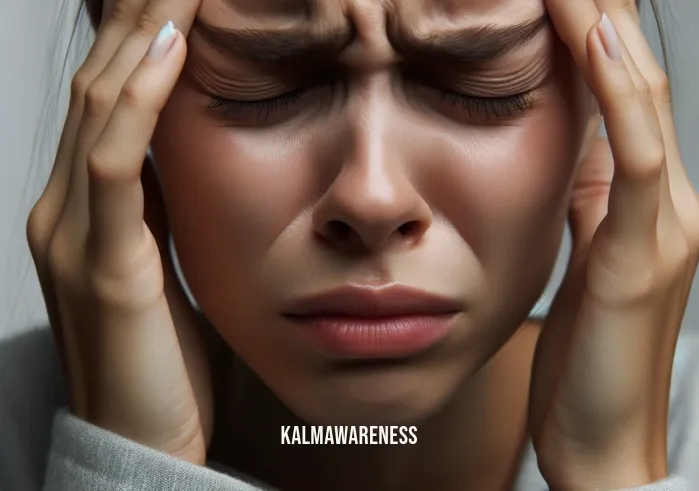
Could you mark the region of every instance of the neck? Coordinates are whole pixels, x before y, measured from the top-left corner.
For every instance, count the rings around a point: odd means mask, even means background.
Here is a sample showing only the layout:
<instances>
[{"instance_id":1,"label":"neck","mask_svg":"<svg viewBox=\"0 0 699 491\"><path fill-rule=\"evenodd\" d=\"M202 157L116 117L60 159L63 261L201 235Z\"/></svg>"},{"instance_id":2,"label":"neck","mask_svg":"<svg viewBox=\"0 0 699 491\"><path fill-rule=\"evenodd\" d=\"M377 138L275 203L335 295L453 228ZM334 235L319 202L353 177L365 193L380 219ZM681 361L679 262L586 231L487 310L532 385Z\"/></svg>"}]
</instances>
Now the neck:
<instances>
[{"instance_id":1,"label":"neck","mask_svg":"<svg viewBox=\"0 0 699 491\"><path fill-rule=\"evenodd\" d=\"M285 490L325 490L406 491L430 489L436 491L452 491L464 489L465 482L471 490L505 491L511 489L526 436L526 408L531 364L539 326L526 323L490 361L473 377L461 386L444 408L417 427L418 444L412 445L383 446L361 445L314 446L310 445L283 446L279 444L281 425L305 425L295 417L247 370L236 370L235 397L218 401L216 429L209 457ZM227 421L222 420L221 414L235 415Z\"/></svg>"}]
</instances>

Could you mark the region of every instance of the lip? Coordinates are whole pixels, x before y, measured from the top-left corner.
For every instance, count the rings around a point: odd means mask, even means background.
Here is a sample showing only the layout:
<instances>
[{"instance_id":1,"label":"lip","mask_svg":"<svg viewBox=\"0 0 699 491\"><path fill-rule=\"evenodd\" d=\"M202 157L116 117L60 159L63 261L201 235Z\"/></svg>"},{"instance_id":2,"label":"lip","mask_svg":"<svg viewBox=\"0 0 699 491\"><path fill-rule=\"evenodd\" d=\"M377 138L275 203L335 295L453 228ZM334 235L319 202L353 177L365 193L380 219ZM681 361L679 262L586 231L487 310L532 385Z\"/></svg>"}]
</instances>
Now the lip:
<instances>
[{"instance_id":1,"label":"lip","mask_svg":"<svg viewBox=\"0 0 699 491\"><path fill-rule=\"evenodd\" d=\"M354 285L349 285L320 293L304 297L292 302L283 310L284 316L299 317L318 316L367 317L373 318L382 317L395 317L417 315L440 315L458 312L462 309L460 303L449 298L409 287L392 285L379 287Z\"/></svg>"},{"instance_id":2,"label":"lip","mask_svg":"<svg viewBox=\"0 0 699 491\"><path fill-rule=\"evenodd\" d=\"M301 328L302 333L327 352L335 356L358 358L393 358L413 356L435 344L450 332L457 314L463 310L461 304L453 299L405 286L392 285L379 287L356 285L350 285L305 297L292 301L283 311L283 316Z\"/></svg>"}]
</instances>

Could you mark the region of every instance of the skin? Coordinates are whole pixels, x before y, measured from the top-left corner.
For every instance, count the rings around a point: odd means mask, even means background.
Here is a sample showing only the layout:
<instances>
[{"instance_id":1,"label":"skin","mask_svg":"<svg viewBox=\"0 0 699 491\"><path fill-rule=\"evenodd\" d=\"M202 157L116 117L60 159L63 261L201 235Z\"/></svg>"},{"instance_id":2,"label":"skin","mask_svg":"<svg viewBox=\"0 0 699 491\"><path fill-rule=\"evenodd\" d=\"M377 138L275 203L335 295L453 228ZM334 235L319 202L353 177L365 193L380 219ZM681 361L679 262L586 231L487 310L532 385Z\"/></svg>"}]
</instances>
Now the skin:
<instances>
[{"instance_id":1,"label":"skin","mask_svg":"<svg viewBox=\"0 0 699 491\"><path fill-rule=\"evenodd\" d=\"M314 26L354 25L355 35L332 62L345 69L343 96L321 86L260 124L255 118L226 119L208 106L207 92L226 98L259 99L297 88L302 71L252 63L209 46L193 19L227 28L273 27L303 20L294 2L194 2L122 0L106 9L95 47L74 79L71 107L50 182L28 221L28 236L71 391L71 410L89 422L185 460L203 465L206 454L286 490L349 489L508 489L528 430L534 441L539 466L551 489L619 489L647 483L664 476L668 377L677 334L699 252L698 200L684 173L674 139L665 80L639 33L633 5L618 1L546 2L554 24L520 49L469 71L447 63L433 83L417 84L398 69L401 56L385 26L420 35L451 25L521 23L544 13L540 1L410 3L349 0L322 2ZM278 313L291 298L350 282L376 284L397 282L459 298L465 307L452 334L426 357L400 364L341 364L305 344ZM279 447L279 424L298 424L301 418L317 424L419 424L419 442L416 446L343 448ZM540 326L522 323L550 274L566 216L570 217L575 243L571 264L535 352ZM492 97L532 89L528 109L489 119L441 102L435 84L455 84L444 89ZM188 285L222 341L208 346L213 371L209 374L200 328L176 281L165 243L171 232ZM599 34L599 8L609 11L625 42L622 61L610 59ZM143 56L164 19L173 19L181 29L165 58ZM162 182L162 197L142 159L151 144ZM604 112L611 143L593 141L600 119L596 99ZM213 392L216 396L216 425L213 433ZM231 359L229 345L244 363ZM313 461L316 472L302 472Z\"/></svg>"},{"instance_id":2,"label":"skin","mask_svg":"<svg viewBox=\"0 0 699 491\"><path fill-rule=\"evenodd\" d=\"M233 128L207 108L206 92L232 99L270 97L297 87L283 83L281 69L263 74L259 67L211 47L196 30L190 35L188 67L163 112L153 142L180 263L193 294L222 337L294 414L318 424L420 424L420 448L321 452L279 448L277 431L268 432L258 454L245 445L228 460L259 476L261 455L279 454L280 467L267 473L279 476L306 458L322 462L328 476L353 474L345 466L376 469L360 483L362 487L425 486L435 476L453 475L454 455L474 455L467 465L468 482L505 485L523 432L527 379L498 378L499 364L482 368L519 326L544 287L556 256L566 215L570 186L590 114L591 97L551 28L541 33L530 45L474 72L444 67L456 81L446 89L466 91L478 83L478 95L494 97L533 89L534 107L508 118L472 118L462 108L435 104L435 91L392 85L400 58L386 39L385 18L396 18L406 30L437 31L447 25L513 24L538 18L544 11L541 2L502 1L496 8L458 3L429 19L430 1L419 6L393 2L326 2L314 22L332 24L349 20L358 26L357 38L338 59L351 73L345 103L336 95L330 108L303 101L276 117L282 123L249 128L252 118L233 120ZM341 367L298 340L295 329L277 315L287 299L347 283L397 282L457 298L469 306L450 336L432 356L419 362L379 368ZM248 9L246 3L202 2L200 20L226 28L274 27L276 22L264 18L281 11L279 2L267 1ZM260 437L245 430L255 416L258 428L279 428L278 420L294 420L281 408L271 409L268 422L259 421L260 400L239 392L219 414L239 413L230 432L217 432L213 448L233 448L230 442ZM520 335L502 365L520 365L525 373L533 334ZM522 411L513 416L504 413L484 427L483 416L489 407L503 407L509 391ZM344 240L332 236L327 223L341 219L352 231ZM483 463L496 461L493 476L474 477ZM397 229L407 221L419 224L411 234L401 235ZM447 432L462 434L459 443L443 447ZM487 440L493 453L479 451ZM416 108L410 98L428 105Z\"/></svg>"},{"instance_id":3,"label":"skin","mask_svg":"<svg viewBox=\"0 0 699 491\"><path fill-rule=\"evenodd\" d=\"M271 97L297 87L283 81L281 69L262 74L260 68L212 48L195 30L190 37L188 66L162 114L153 142L180 263L194 296L221 335L287 405L307 420L328 423L406 422L424 419L443 406L459 385L474 374L513 333L545 285L554 262L566 214L570 186L590 110L590 98L550 29L542 33L531 45L473 73L455 69L453 90L466 90L481 79L482 96L510 95L513 85L537 91L532 109L504 118L469 117L467 110L439 103L435 89L395 86L398 55L390 48L384 27L386 15L399 18L406 29L425 29L426 6L408 11L400 4L373 2L363 4L326 2L316 22L331 24L343 21L342 10L353 12L348 18L359 27L356 40L342 53L339 62L350 69L346 100L335 94L329 108L304 99L272 117L282 122L249 127L254 118L232 120L233 127L207 107L207 92L231 99ZM337 369L328 358L299 342L295 330L278 315L289 299L352 282L360 284L400 283L457 298L469 307L448 339L430 358L417 363L374 370ZM268 27L261 10L270 15L279 11L278 1L256 6L250 16L244 7L230 8L217 1L204 1L199 14L203 21L230 28ZM486 22L506 24L534 19L544 13L541 2L507 1ZM429 22L438 26L464 18L464 6ZM350 230L346 237L334 236L329 222L340 221ZM547 76L522 69L542 64ZM398 231L406 223L415 224L408 234ZM330 91L322 86L315 98Z\"/></svg>"}]
</instances>

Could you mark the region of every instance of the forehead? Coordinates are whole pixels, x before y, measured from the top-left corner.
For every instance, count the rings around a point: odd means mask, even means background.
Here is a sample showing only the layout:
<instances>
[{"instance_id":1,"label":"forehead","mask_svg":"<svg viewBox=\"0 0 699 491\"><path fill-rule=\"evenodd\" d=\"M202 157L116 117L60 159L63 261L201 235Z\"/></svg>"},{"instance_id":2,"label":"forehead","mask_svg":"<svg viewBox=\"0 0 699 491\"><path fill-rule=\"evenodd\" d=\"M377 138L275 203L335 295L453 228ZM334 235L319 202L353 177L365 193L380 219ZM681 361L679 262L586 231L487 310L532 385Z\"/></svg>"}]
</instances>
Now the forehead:
<instances>
[{"instance_id":1,"label":"forehead","mask_svg":"<svg viewBox=\"0 0 699 491\"><path fill-rule=\"evenodd\" d=\"M297 17L323 17L322 13L331 13L358 16L395 15L403 19L442 14L445 18L463 21L467 18L479 23L483 22L509 24L539 17L545 12L543 0L202 0L202 12L217 14L261 20L265 18L275 19Z\"/></svg>"}]
</instances>

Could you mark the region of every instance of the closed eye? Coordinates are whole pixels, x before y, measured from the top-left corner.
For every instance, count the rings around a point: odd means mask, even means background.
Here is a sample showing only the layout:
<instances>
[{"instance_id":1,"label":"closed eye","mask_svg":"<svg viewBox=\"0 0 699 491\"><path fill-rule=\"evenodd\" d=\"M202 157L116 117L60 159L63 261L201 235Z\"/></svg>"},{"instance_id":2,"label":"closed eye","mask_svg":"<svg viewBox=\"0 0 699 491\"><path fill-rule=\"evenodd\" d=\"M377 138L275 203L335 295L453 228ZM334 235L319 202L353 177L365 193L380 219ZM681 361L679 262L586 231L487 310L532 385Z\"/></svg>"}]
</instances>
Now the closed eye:
<instances>
[{"instance_id":1,"label":"closed eye","mask_svg":"<svg viewBox=\"0 0 699 491\"><path fill-rule=\"evenodd\" d=\"M217 111L220 116L227 119L233 119L239 121L250 121L254 120L254 124L261 125L267 124L271 117L275 116L278 112L288 110L294 105L298 103L302 96L307 91L304 89L297 89L274 97L260 100L248 101L228 99L214 96L210 96L208 107Z\"/></svg>"},{"instance_id":2,"label":"closed eye","mask_svg":"<svg viewBox=\"0 0 699 491\"><path fill-rule=\"evenodd\" d=\"M532 105L531 92L526 92L504 96L490 97L475 96L457 92L442 90L438 90L441 104L460 109L466 112L471 117L480 116L488 118L496 118L509 117L513 116L517 113L522 113L528 110Z\"/></svg>"}]
</instances>

